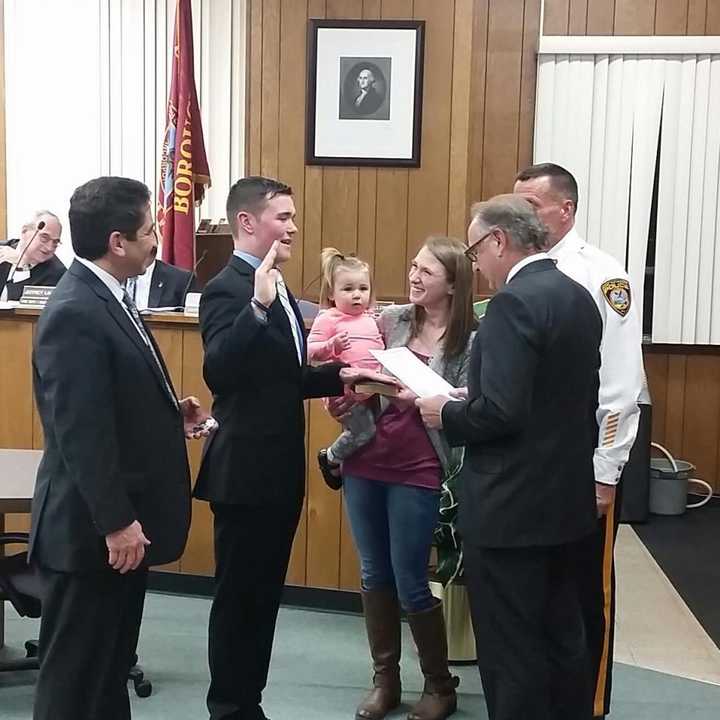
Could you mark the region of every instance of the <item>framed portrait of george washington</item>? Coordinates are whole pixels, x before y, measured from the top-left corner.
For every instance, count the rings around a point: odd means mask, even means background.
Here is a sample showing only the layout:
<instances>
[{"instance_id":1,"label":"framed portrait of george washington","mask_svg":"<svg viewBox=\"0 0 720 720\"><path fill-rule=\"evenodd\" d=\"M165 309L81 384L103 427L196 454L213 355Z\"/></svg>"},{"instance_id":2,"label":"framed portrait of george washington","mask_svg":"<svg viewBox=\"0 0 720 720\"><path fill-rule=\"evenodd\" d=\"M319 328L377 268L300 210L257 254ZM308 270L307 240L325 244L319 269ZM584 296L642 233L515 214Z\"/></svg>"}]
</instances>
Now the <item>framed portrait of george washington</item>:
<instances>
[{"instance_id":1,"label":"framed portrait of george washington","mask_svg":"<svg viewBox=\"0 0 720 720\"><path fill-rule=\"evenodd\" d=\"M308 31L308 62L306 140L306 164L314 165L419 167L420 163L420 146L422 111L424 21L386 20L332 20L310 19Z\"/></svg>"}]
</instances>

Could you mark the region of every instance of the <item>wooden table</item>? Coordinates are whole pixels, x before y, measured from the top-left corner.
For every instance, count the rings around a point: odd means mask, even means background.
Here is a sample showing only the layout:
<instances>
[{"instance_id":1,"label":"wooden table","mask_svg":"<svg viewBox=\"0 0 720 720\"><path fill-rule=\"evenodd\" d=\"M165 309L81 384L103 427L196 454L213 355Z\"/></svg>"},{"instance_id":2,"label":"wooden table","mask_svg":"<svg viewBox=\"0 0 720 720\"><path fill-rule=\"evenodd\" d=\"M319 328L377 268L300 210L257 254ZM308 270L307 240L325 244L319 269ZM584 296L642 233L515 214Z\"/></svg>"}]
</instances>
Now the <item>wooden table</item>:
<instances>
[{"instance_id":1,"label":"wooden table","mask_svg":"<svg viewBox=\"0 0 720 720\"><path fill-rule=\"evenodd\" d=\"M34 489L37 470L42 456L42 451L36 450L16 450L0 449L0 533L5 530L5 513L29 513ZM4 647L4 602L0 602L0 648Z\"/></svg>"}]
</instances>

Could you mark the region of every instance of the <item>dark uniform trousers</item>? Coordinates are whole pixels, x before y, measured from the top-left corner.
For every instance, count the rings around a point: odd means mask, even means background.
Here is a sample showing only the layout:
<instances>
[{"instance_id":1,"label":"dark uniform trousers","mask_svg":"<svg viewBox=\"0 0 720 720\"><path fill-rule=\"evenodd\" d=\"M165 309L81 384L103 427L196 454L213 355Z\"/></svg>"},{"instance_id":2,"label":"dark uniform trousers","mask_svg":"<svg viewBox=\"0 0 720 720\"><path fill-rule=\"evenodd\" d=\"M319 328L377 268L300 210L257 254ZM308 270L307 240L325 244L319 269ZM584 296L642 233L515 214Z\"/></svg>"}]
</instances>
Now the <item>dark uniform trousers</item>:
<instances>
[{"instance_id":1,"label":"dark uniform trousers","mask_svg":"<svg viewBox=\"0 0 720 720\"><path fill-rule=\"evenodd\" d=\"M616 602L616 584L614 560L614 549L621 515L623 478L617 485L615 501L606 515L598 520L598 532L586 539L589 562L581 568L580 596L591 665L593 700L593 717L602 717L609 713L612 684Z\"/></svg>"},{"instance_id":2,"label":"dark uniform trousers","mask_svg":"<svg viewBox=\"0 0 720 720\"><path fill-rule=\"evenodd\" d=\"M478 664L490 720L589 720L591 716L589 678L590 672L577 585L579 568L586 564L587 542L583 541L559 545L512 548L482 548L465 546L464 555L473 624L478 650Z\"/></svg>"},{"instance_id":3,"label":"dark uniform trousers","mask_svg":"<svg viewBox=\"0 0 720 720\"><path fill-rule=\"evenodd\" d=\"M293 541L302 506L249 506L212 503L216 568L216 585L209 623L209 660L212 679L207 698L211 720L263 720L264 716L260 708L261 694L266 685L276 621Z\"/></svg>"},{"instance_id":4,"label":"dark uniform trousers","mask_svg":"<svg viewBox=\"0 0 720 720\"><path fill-rule=\"evenodd\" d=\"M39 640L40 671L38 676L33 718L37 720L129 720L130 714L127 680L140 624L147 579L147 569L140 569L123 574L111 569L83 574L59 572L38 568L44 587L42 607L43 620Z\"/></svg>"}]
</instances>

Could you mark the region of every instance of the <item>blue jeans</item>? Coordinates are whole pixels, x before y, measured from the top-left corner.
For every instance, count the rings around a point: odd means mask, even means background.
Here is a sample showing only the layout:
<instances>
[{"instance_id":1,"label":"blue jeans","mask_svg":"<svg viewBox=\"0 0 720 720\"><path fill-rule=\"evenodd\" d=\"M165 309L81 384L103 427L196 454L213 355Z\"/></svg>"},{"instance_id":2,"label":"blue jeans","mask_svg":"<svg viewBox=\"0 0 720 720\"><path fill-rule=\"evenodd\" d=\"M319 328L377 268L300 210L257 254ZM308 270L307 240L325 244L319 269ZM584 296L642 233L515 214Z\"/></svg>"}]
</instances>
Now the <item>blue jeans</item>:
<instances>
[{"instance_id":1,"label":"blue jeans","mask_svg":"<svg viewBox=\"0 0 720 720\"><path fill-rule=\"evenodd\" d=\"M439 491L419 487L380 482L359 477L343 476L343 488L346 510L350 521L352 533L360 559L363 590L396 588L401 606L407 612L419 612L431 608L435 603L428 584L428 566L433 534L439 515Z\"/></svg>"}]
</instances>

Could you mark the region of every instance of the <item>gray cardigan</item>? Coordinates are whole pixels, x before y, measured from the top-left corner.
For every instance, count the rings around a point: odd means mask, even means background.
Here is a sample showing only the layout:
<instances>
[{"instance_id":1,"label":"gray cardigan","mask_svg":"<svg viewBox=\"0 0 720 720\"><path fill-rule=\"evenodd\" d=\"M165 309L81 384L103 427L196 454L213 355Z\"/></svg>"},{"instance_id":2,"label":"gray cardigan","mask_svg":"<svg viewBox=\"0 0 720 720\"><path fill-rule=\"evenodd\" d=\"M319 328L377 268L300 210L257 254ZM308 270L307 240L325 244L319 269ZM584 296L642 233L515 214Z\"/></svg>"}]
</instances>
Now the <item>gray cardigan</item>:
<instances>
[{"instance_id":1,"label":"gray cardigan","mask_svg":"<svg viewBox=\"0 0 720 720\"><path fill-rule=\"evenodd\" d=\"M385 308L378 319L378 324L387 348L407 346L411 338L411 324L414 307L411 303L407 305L393 305ZM429 366L455 387L464 387L467 383L467 376L471 346L475 335L473 330L462 354L446 362L440 351L430 358ZM460 461L462 449L450 447L442 431L425 428L438 457L445 474ZM382 414L390 403L386 397L380 395L380 410Z\"/></svg>"}]
</instances>

